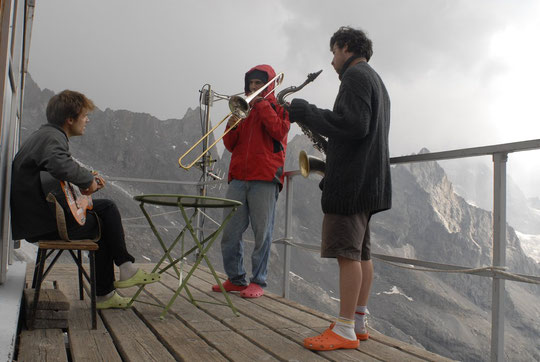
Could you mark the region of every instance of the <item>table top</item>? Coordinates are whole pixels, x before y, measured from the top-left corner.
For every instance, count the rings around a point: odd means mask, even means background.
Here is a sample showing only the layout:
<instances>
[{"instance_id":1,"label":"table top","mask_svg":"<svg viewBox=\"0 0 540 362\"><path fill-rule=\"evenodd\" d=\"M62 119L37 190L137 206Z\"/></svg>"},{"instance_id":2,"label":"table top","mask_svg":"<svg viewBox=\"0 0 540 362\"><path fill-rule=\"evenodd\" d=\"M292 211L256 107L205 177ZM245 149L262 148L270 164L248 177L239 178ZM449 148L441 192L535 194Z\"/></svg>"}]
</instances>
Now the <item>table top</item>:
<instances>
[{"instance_id":1,"label":"table top","mask_svg":"<svg viewBox=\"0 0 540 362\"><path fill-rule=\"evenodd\" d=\"M142 195L134 196L134 200L138 201L142 203L165 206L180 206L185 207L208 208L224 208L237 207L243 205L239 201L221 198L193 195L169 194L149 194L147 195Z\"/></svg>"}]
</instances>

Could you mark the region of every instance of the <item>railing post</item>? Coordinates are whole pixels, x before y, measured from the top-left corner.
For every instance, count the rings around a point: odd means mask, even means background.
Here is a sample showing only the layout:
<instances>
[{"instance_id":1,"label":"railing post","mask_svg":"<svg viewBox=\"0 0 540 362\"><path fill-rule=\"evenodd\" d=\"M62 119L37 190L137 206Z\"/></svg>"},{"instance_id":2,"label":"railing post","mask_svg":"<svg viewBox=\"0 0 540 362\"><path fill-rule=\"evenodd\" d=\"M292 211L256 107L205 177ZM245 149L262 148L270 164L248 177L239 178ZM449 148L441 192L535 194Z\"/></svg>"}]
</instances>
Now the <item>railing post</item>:
<instances>
[{"instance_id":1,"label":"railing post","mask_svg":"<svg viewBox=\"0 0 540 362\"><path fill-rule=\"evenodd\" d=\"M292 215L293 193L293 175L286 175L286 199L285 222L285 237L286 241L291 240L292 236ZM282 245L284 245L284 254L283 277L283 297L289 299L290 281L290 275L291 253L291 246L286 242Z\"/></svg>"},{"instance_id":2,"label":"railing post","mask_svg":"<svg viewBox=\"0 0 540 362\"><path fill-rule=\"evenodd\" d=\"M494 171L494 194L493 217L493 258L492 265L495 267L506 267L506 173L507 153L493 153ZM505 280L495 275L492 282L492 317L491 340L491 361L504 361L504 304Z\"/></svg>"}]
</instances>

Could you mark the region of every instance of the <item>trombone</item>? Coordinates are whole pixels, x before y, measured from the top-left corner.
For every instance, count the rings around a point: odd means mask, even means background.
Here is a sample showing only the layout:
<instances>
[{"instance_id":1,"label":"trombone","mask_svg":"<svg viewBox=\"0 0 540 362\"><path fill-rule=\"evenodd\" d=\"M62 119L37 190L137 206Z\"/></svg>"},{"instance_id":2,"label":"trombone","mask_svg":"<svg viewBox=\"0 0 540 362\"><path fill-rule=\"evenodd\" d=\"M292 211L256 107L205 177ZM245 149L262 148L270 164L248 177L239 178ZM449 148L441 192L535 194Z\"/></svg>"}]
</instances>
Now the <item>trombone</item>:
<instances>
[{"instance_id":1,"label":"trombone","mask_svg":"<svg viewBox=\"0 0 540 362\"><path fill-rule=\"evenodd\" d=\"M195 164L231 130L237 126L242 120L248 116L251 109L249 103L267 88L275 82L275 86L278 86L283 81L284 75L283 73L279 73L261 88L245 98L239 95L227 96L219 95L221 99L229 99L228 104L231 112L227 115L202 137L178 159L179 166L186 170L188 170ZM236 122L228 129L205 150L188 165L183 165L182 160L189 154L224 122L232 116L238 117L237 118ZM271 93L270 91L264 98Z\"/></svg>"}]
</instances>

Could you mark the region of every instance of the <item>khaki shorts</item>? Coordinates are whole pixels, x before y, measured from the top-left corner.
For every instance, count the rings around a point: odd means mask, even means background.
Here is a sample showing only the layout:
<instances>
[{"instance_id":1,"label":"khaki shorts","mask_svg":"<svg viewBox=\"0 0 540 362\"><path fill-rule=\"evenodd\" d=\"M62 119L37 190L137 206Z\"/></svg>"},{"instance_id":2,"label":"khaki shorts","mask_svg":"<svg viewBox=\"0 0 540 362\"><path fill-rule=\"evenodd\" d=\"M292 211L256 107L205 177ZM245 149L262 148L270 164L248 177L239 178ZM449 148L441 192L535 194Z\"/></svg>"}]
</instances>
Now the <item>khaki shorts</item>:
<instances>
[{"instance_id":1,"label":"khaki shorts","mask_svg":"<svg viewBox=\"0 0 540 362\"><path fill-rule=\"evenodd\" d=\"M339 256L358 261L371 259L370 250L370 245L369 214L363 213L350 215L325 214L323 219L322 232L321 257L326 258L335 258Z\"/></svg>"}]
</instances>

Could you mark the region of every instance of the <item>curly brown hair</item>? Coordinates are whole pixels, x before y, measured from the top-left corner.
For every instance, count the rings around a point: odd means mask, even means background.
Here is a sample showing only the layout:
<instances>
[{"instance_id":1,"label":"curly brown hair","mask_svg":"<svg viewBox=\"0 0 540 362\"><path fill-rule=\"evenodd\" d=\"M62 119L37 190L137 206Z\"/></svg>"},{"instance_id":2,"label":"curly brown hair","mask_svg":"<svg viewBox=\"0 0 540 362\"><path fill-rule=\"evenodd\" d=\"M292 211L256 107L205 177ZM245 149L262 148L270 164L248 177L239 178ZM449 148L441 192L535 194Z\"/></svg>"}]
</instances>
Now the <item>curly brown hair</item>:
<instances>
[{"instance_id":1,"label":"curly brown hair","mask_svg":"<svg viewBox=\"0 0 540 362\"><path fill-rule=\"evenodd\" d=\"M76 119L85 111L92 111L95 107L94 103L83 94L75 91L68 90L64 90L51 98L48 103L46 110L46 117L48 122L62 127L68 119Z\"/></svg>"},{"instance_id":2,"label":"curly brown hair","mask_svg":"<svg viewBox=\"0 0 540 362\"><path fill-rule=\"evenodd\" d=\"M372 42L367 36L365 32L361 30L346 26L342 26L334 33L330 40L330 50L333 51L334 44L338 46L340 49L347 45L348 51L366 58L368 62L373 54L373 47Z\"/></svg>"}]
</instances>

